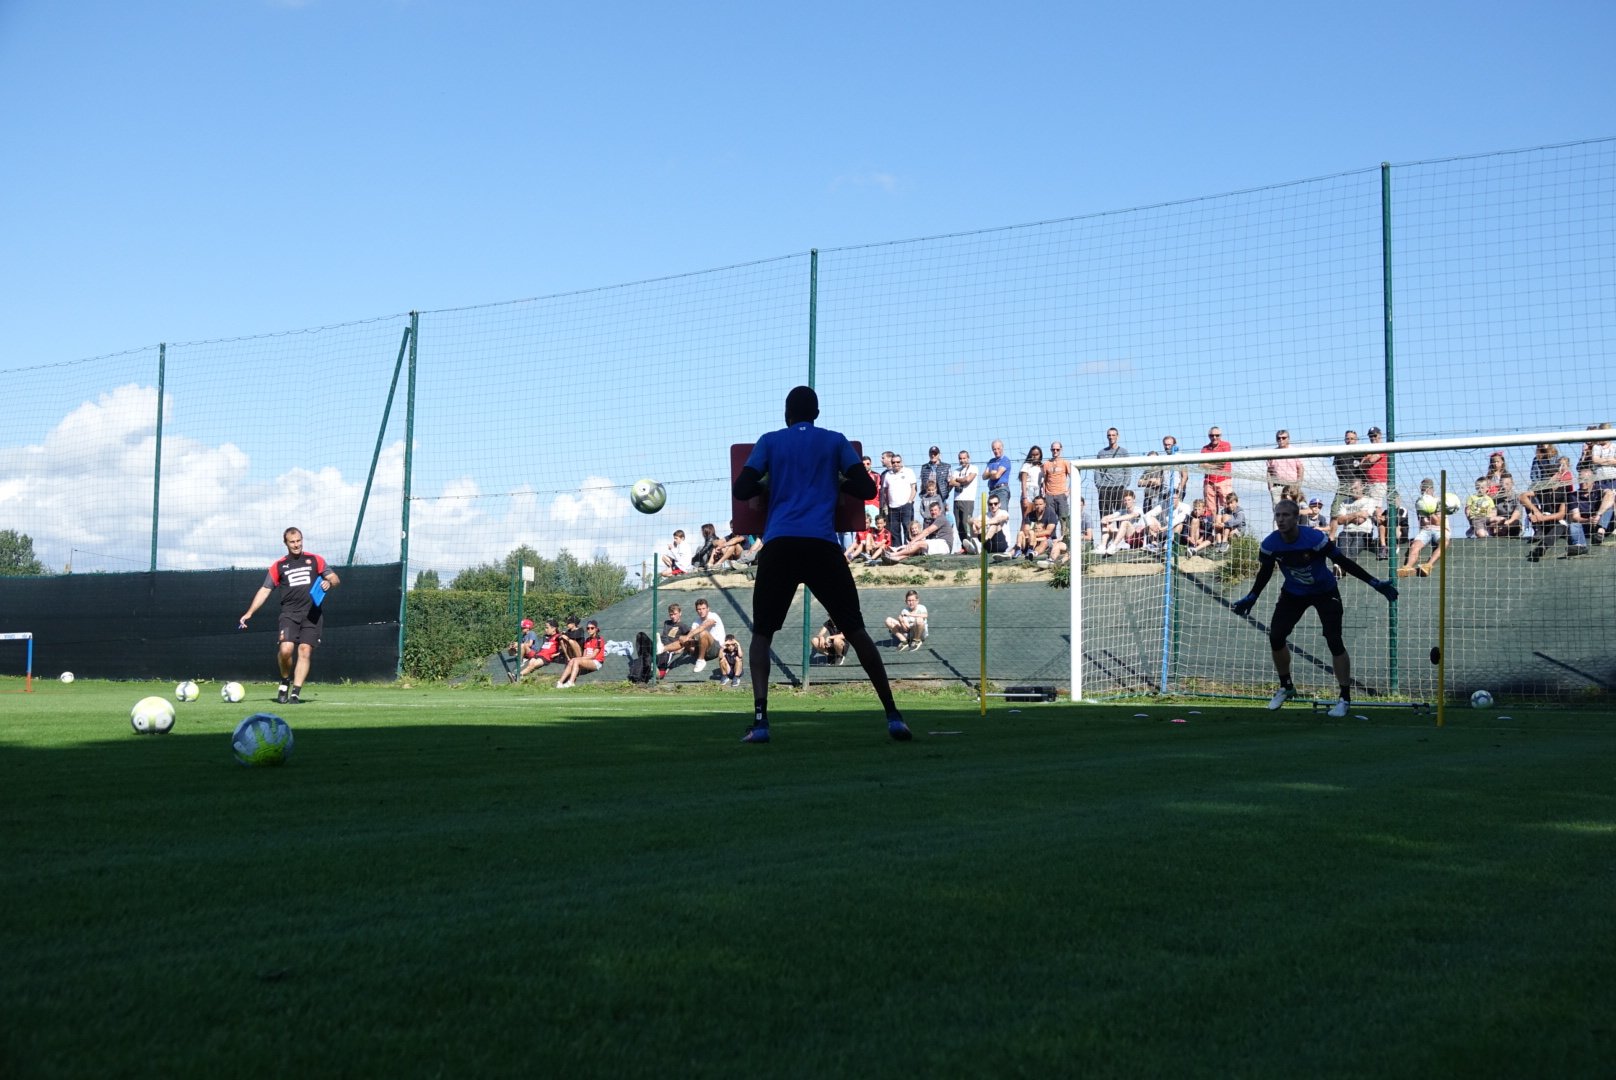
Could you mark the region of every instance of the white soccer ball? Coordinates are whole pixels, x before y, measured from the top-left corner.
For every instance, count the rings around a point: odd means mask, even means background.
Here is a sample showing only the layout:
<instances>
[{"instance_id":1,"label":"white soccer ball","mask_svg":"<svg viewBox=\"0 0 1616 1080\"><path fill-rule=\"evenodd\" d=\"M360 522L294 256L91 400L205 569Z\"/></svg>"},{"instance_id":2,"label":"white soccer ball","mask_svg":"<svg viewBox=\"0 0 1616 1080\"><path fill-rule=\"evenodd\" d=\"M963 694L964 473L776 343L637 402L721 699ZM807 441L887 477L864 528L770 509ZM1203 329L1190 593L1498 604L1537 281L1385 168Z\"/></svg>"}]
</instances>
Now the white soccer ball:
<instances>
[{"instance_id":1,"label":"white soccer ball","mask_svg":"<svg viewBox=\"0 0 1616 1080\"><path fill-rule=\"evenodd\" d=\"M631 503L640 513L653 514L662 509L666 501L666 490L662 484L650 479L641 479L632 486L630 496Z\"/></svg>"},{"instance_id":2,"label":"white soccer ball","mask_svg":"<svg viewBox=\"0 0 1616 1080\"><path fill-rule=\"evenodd\" d=\"M181 702L191 702L197 700L200 694L200 689L196 682L188 680L178 684L175 689L175 698Z\"/></svg>"},{"instance_id":3,"label":"white soccer ball","mask_svg":"<svg viewBox=\"0 0 1616 1080\"><path fill-rule=\"evenodd\" d=\"M221 687L221 698L228 703L238 703L245 699L245 689L241 683L232 681L225 684Z\"/></svg>"},{"instance_id":4,"label":"white soccer ball","mask_svg":"<svg viewBox=\"0 0 1616 1080\"><path fill-rule=\"evenodd\" d=\"M1435 495L1421 495L1417 501L1417 509L1422 515L1431 516L1436 514L1440 508L1440 504Z\"/></svg>"},{"instance_id":5,"label":"white soccer ball","mask_svg":"<svg viewBox=\"0 0 1616 1080\"><path fill-rule=\"evenodd\" d=\"M1494 703L1493 697L1489 691L1483 689L1475 691L1472 695L1470 701L1472 707L1478 709L1484 709L1491 708Z\"/></svg>"},{"instance_id":6,"label":"white soccer ball","mask_svg":"<svg viewBox=\"0 0 1616 1080\"><path fill-rule=\"evenodd\" d=\"M294 742L292 730L282 717L264 713L256 713L246 718L238 724L232 735L232 748L237 761L244 766L271 766L283 764L291 754Z\"/></svg>"},{"instance_id":7,"label":"white soccer ball","mask_svg":"<svg viewBox=\"0 0 1616 1080\"><path fill-rule=\"evenodd\" d=\"M1450 491L1446 493L1445 505L1449 514L1457 513L1461 507L1462 503L1458 494L1454 492Z\"/></svg>"},{"instance_id":8,"label":"white soccer ball","mask_svg":"<svg viewBox=\"0 0 1616 1080\"><path fill-rule=\"evenodd\" d=\"M65 684L71 684L75 678L74 674L70 671L65 671L60 676L60 681Z\"/></svg>"},{"instance_id":9,"label":"white soccer ball","mask_svg":"<svg viewBox=\"0 0 1616 1080\"><path fill-rule=\"evenodd\" d=\"M167 699L157 696L149 696L138 701L131 710L130 718L133 730L138 734L159 734L166 733L172 729L175 719L174 707Z\"/></svg>"}]
</instances>

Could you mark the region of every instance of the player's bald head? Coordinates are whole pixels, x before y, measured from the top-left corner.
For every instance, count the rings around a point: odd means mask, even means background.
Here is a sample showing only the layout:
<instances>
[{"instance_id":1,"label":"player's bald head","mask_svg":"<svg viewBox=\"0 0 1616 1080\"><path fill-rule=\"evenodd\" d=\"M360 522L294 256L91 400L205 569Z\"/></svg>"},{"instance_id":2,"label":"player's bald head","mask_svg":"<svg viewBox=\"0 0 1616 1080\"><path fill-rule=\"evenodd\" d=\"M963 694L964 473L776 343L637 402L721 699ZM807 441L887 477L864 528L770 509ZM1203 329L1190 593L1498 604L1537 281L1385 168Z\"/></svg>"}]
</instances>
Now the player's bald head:
<instances>
[{"instance_id":1,"label":"player's bald head","mask_svg":"<svg viewBox=\"0 0 1616 1080\"><path fill-rule=\"evenodd\" d=\"M814 389L805 385L799 385L788 393L785 404L785 419L787 424L815 420L819 414L819 405L817 395Z\"/></svg>"}]
</instances>

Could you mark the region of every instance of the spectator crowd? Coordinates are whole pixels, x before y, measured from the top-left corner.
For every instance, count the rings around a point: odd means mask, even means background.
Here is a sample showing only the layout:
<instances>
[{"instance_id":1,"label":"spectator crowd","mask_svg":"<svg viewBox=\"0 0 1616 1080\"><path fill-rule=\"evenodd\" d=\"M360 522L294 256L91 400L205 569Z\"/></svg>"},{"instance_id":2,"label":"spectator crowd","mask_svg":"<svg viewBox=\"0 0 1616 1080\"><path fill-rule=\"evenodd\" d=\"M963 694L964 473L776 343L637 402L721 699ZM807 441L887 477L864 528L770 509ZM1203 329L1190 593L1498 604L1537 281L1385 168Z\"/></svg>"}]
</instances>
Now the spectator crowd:
<instances>
[{"instance_id":1,"label":"spectator crowd","mask_svg":"<svg viewBox=\"0 0 1616 1080\"><path fill-rule=\"evenodd\" d=\"M917 471L896 450L863 459L877 492L865 505L865 529L841 536L846 558L854 564L895 565L923 556L988 554L1047 567L1067 562L1075 540L1102 559L1137 551L1159 553L1172 543L1185 552L1217 556L1237 537L1267 534L1273 504L1286 497L1298 502L1302 524L1324 530L1345 553L1389 558L1393 530L1408 556L1400 572L1425 575L1447 547L1439 524L1450 512L1462 514L1468 538L1526 538L1533 562L1563 539L1569 555L1582 555L1609 535L1616 512L1616 442L1586 442L1576 462L1552 445L1537 446L1524 485L1518 485L1502 451L1492 453L1485 475L1453 483L1462 493L1458 507L1437 507L1431 480L1425 477L1411 513L1391 487L1392 463L1381 427L1369 426L1362 448L1323 459L1276 457L1260 463L1261 473L1239 473L1250 497L1268 496L1268 506L1248 506L1236 487L1235 462L1217 457L1234 449L1214 423L1197 455L1181 454L1177 438L1166 434L1145 456L1163 460L1139 470L1121 466L1091 470L1092 505L1059 440L1029 447L1019 464L1007 455L1001 438L979 464L965 448L946 461L941 446L931 445ZM678 529L660 556L665 575L745 569L756 557L762 538L735 532L722 536L707 523L695 548ZM1133 457L1113 426L1092 458ZM1276 431L1275 448L1290 449L1291 432ZM1357 430L1346 430L1341 441L1352 448L1361 444Z\"/></svg>"}]
</instances>

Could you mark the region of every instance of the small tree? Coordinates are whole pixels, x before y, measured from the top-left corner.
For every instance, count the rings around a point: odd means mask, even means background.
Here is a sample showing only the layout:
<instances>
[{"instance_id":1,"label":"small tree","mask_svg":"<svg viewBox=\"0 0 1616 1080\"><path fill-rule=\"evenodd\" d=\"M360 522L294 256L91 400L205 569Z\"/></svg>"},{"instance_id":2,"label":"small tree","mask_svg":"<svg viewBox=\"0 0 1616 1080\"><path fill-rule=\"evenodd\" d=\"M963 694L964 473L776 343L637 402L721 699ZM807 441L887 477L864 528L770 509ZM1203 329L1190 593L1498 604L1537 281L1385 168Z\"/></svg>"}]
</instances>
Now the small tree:
<instances>
[{"instance_id":1,"label":"small tree","mask_svg":"<svg viewBox=\"0 0 1616 1080\"><path fill-rule=\"evenodd\" d=\"M415 590L433 590L442 588L437 570L429 569L419 573L414 585Z\"/></svg>"},{"instance_id":2,"label":"small tree","mask_svg":"<svg viewBox=\"0 0 1616 1080\"><path fill-rule=\"evenodd\" d=\"M34 554L32 537L13 530L0 530L0 576L39 576L47 573L46 567Z\"/></svg>"}]
</instances>

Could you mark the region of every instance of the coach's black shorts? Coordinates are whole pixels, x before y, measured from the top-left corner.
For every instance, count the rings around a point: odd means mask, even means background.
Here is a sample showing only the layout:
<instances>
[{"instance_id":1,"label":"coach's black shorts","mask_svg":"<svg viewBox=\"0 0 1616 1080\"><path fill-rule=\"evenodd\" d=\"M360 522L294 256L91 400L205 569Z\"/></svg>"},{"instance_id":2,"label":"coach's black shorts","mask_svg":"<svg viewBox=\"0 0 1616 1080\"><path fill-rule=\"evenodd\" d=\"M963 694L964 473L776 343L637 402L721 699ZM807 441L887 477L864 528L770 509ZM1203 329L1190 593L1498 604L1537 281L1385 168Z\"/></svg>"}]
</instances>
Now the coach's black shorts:
<instances>
[{"instance_id":1,"label":"coach's black shorts","mask_svg":"<svg viewBox=\"0 0 1616 1080\"><path fill-rule=\"evenodd\" d=\"M305 612L282 612L279 619L279 633L278 640L283 643L290 642L296 645L308 644L312 649L320 644L321 638L322 622L319 608L312 608Z\"/></svg>"},{"instance_id":2,"label":"coach's black shorts","mask_svg":"<svg viewBox=\"0 0 1616 1080\"><path fill-rule=\"evenodd\" d=\"M833 542L809 538L781 537L767 542L757 557L753 607L753 628L756 633L772 635L781 628L800 585L806 585L842 633L849 634L864 627L857 589L844 552Z\"/></svg>"},{"instance_id":3,"label":"coach's black shorts","mask_svg":"<svg viewBox=\"0 0 1616 1080\"><path fill-rule=\"evenodd\" d=\"M1271 642L1283 643L1289 636L1307 609L1311 607L1317 610L1326 641L1333 644L1341 640L1343 620L1343 603L1338 589L1325 593L1303 596L1282 590L1275 608L1270 633Z\"/></svg>"}]
</instances>

